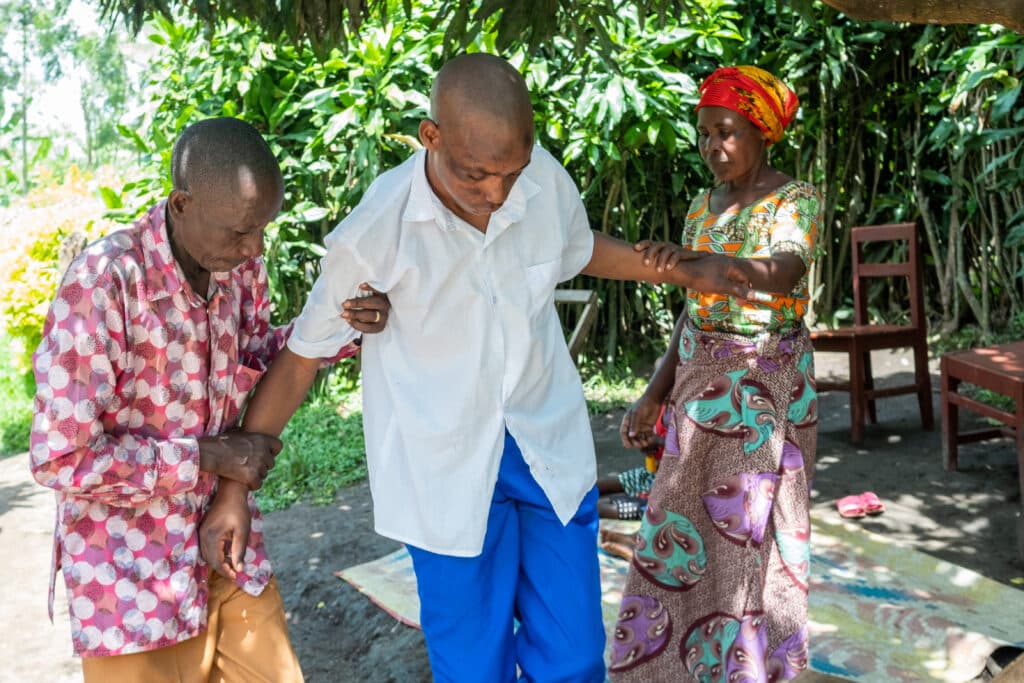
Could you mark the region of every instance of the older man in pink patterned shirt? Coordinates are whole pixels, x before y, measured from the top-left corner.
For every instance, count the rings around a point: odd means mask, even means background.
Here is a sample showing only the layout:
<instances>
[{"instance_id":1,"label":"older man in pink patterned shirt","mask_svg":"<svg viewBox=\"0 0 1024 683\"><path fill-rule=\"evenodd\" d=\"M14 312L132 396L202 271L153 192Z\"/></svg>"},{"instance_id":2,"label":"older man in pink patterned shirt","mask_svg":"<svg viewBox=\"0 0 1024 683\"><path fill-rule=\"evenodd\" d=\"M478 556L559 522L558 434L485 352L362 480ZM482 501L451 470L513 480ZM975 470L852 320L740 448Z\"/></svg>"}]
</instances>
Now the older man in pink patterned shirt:
<instances>
[{"instance_id":1,"label":"older man in pink patterned shirt","mask_svg":"<svg viewBox=\"0 0 1024 683\"><path fill-rule=\"evenodd\" d=\"M253 525L243 560L226 579L210 571L199 555L198 526L222 476L258 489L281 445L274 437L233 430L250 391L285 340L286 329L271 327L266 272L261 258L264 228L278 213L284 192L279 167L264 139L250 125L235 119L210 119L188 127L176 143L172 159L173 191L130 228L110 235L89 246L69 267L50 309L34 361L37 390L31 442L31 466L37 482L58 492L53 571L61 569L67 586L75 653L82 656L86 681L302 681L302 675L287 636L282 604L261 534L261 519L250 492ZM345 314L353 326L365 332L380 331L387 316L387 299L374 295L363 299ZM338 358L355 353L354 343L339 352Z\"/></svg>"}]
</instances>

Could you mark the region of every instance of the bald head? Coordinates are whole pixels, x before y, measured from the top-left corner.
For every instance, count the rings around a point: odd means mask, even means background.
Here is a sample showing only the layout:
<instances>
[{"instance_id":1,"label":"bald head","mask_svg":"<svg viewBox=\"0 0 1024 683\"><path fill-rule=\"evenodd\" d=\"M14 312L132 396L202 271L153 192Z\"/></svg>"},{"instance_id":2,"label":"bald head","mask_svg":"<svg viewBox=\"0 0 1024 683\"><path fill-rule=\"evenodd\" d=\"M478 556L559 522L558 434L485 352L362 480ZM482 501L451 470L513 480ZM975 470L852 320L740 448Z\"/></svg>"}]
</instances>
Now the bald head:
<instances>
[{"instance_id":1,"label":"bald head","mask_svg":"<svg viewBox=\"0 0 1024 683\"><path fill-rule=\"evenodd\" d=\"M431 92L431 118L420 121L419 137L427 151L425 165L427 179L434 193L449 210L481 231L485 231L490 215L501 208L519 177L530 163L534 140L532 107L529 92L521 75L505 60L491 55L476 53L455 58L446 63L435 79Z\"/></svg>"},{"instance_id":2,"label":"bald head","mask_svg":"<svg viewBox=\"0 0 1024 683\"><path fill-rule=\"evenodd\" d=\"M522 75L510 64L500 57L482 53L473 53L457 57L447 62L438 73L431 90L431 116L441 125L461 125L470 117L482 118L528 135L532 145L533 118L530 94Z\"/></svg>"},{"instance_id":3,"label":"bald head","mask_svg":"<svg viewBox=\"0 0 1024 683\"><path fill-rule=\"evenodd\" d=\"M278 164L268 144L252 125L239 119L223 117L202 120L186 128L175 143L172 153L171 166L173 189L193 193L210 191L244 197L255 192L255 188L283 187L282 175Z\"/></svg>"}]
</instances>

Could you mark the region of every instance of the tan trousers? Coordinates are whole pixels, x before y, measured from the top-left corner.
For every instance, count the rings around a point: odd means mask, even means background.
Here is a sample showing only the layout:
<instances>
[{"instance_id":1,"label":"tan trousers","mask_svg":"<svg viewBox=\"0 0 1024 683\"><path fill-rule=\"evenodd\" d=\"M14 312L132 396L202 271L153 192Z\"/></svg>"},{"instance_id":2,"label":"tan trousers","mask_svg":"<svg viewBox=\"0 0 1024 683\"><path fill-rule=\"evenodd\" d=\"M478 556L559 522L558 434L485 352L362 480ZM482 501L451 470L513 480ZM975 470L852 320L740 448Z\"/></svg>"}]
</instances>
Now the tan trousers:
<instances>
[{"instance_id":1,"label":"tan trousers","mask_svg":"<svg viewBox=\"0 0 1024 683\"><path fill-rule=\"evenodd\" d=\"M85 683L303 683L303 677L298 661L289 641L283 604L276 579L272 579L259 598L249 595L228 580L212 571L209 583L208 628L206 632L175 645L146 652L113 656L83 658L82 664Z\"/></svg>"}]
</instances>

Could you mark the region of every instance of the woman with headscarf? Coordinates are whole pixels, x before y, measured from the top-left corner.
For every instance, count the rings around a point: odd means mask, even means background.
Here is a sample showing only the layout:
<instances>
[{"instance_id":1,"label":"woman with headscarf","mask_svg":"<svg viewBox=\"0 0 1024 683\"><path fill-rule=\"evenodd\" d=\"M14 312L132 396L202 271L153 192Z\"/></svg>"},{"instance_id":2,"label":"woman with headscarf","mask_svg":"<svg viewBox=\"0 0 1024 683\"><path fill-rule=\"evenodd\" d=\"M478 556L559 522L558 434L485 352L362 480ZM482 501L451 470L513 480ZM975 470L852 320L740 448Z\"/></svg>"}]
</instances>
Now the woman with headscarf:
<instances>
[{"instance_id":1,"label":"woman with headscarf","mask_svg":"<svg viewBox=\"0 0 1024 683\"><path fill-rule=\"evenodd\" d=\"M803 320L808 303L807 271L813 259L821 201L815 188L769 166L768 147L779 141L798 108L797 96L776 77L754 66L718 68L701 86L697 111L700 154L718 183L693 199L685 224L682 247L646 244L649 257L660 263L693 250L746 273L757 296L745 301L714 291L690 291L664 360L644 393L625 415L621 433L625 446L646 445L661 404L669 400L674 412L665 450L636 542L614 639L609 671L613 681L669 682L774 681L790 679L808 665L807 590L809 556L809 489L815 460L817 411L812 349Z\"/></svg>"}]
</instances>

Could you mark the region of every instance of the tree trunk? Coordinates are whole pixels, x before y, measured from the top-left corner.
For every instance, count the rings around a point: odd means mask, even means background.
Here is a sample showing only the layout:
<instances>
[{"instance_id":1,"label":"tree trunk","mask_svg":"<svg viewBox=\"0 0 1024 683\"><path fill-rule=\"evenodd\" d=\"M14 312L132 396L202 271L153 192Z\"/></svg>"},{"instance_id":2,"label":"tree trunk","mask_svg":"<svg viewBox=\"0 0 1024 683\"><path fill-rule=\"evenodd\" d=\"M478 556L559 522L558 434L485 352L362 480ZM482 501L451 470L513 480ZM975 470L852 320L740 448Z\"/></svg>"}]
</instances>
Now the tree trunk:
<instances>
[{"instance_id":1,"label":"tree trunk","mask_svg":"<svg viewBox=\"0 0 1024 683\"><path fill-rule=\"evenodd\" d=\"M94 151L95 146L94 141L95 137L94 128L90 107L86 97L83 93L80 102L83 115L84 127L84 144L87 162L87 167L91 169L95 168Z\"/></svg>"},{"instance_id":2,"label":"tree trunk","mask_svg":"<svg viewBox=\"0 0 1024 683\"><path fill-rule=\"evenodd\" d=\"M899 22L942 24L1000 24L1020 33L1024 33L1024 0L958 0L954 2L947 0L822 0L828 5L854 19L863 20L881 20Z\"/></svg>"},{"instance_id":3,"label":"tree trunk","mask_svg":"<svg viewBox=\"0 0 1024 683\"><path fill-rule=\"evenodd\" d=\"M21 18L22 41L21 88L21 98L20 102L21 112L21 148L22 194L27 195L29 190L27 149L28 131L27 121L28 117L29 89L28 82L28 49L29 11L27 6L22 9Z\"/></svg>"},{"instance_id":4,"label":"tree trunk","mask_svg":"<svg viewBox=\"0 0 1024 683\"><path fill-rule=\"evenodd\" d=\"M960 203L961 188L967 187L965 172L965 159L962 157L950 165L950 173L954 186L950 218L952 243L955 247L955 279L962 298L980 326L983 339L987 342L990 335L987 318L980 299L975 294L971 278L972 272L967 263L968 247L967 241L971 218L969 214L964 221L960 221L958 208Z\"/></svg>"}]
</instances>

